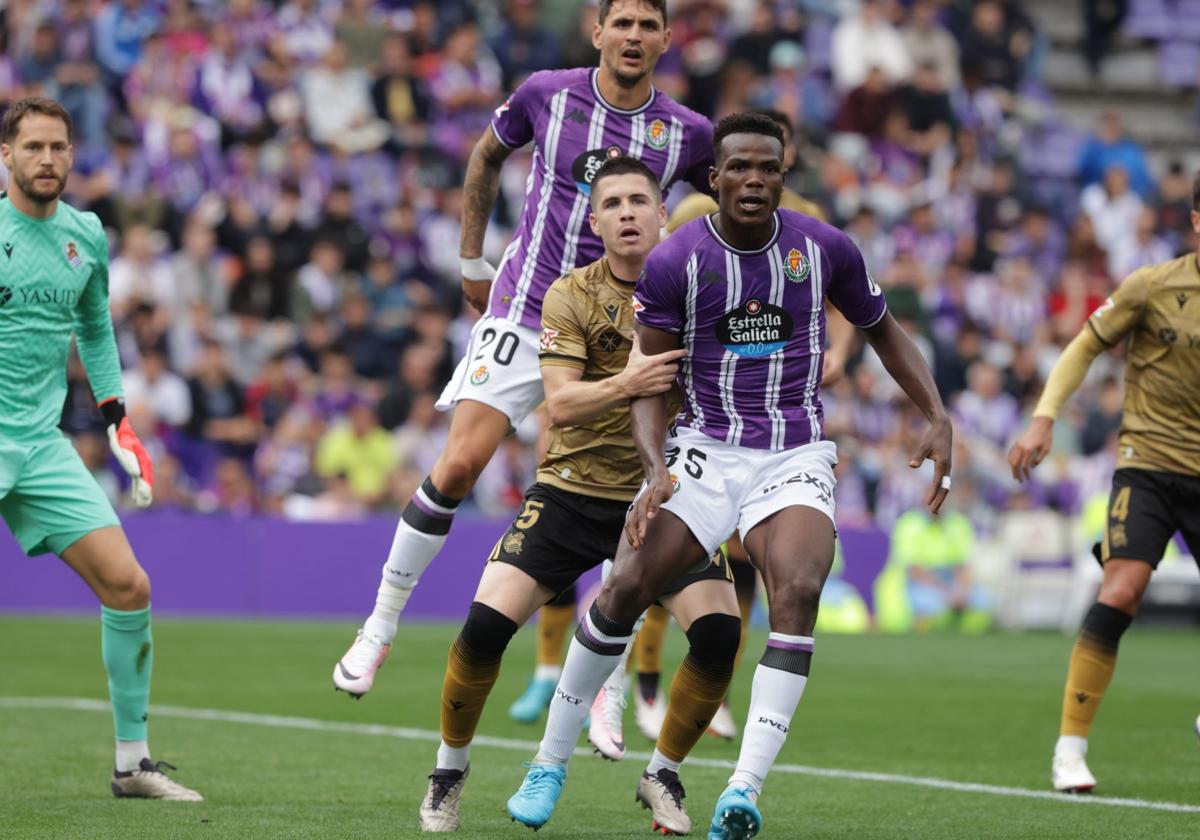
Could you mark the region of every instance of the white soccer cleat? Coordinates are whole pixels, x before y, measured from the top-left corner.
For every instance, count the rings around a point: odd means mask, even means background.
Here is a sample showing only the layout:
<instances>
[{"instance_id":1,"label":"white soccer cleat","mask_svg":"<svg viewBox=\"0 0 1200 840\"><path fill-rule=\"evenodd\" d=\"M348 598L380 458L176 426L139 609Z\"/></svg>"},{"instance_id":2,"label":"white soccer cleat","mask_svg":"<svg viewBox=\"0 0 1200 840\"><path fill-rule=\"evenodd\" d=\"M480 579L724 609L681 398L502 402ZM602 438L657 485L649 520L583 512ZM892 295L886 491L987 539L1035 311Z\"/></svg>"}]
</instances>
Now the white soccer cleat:
<instances>
[{"instance_id":1,"label":"white soccer cleat","mask_svg":"<svg viewBox=\"0 0 1200 840\"><path fill-rule=\"evenodd\" d=\"M462 792L469 770L469 765L464 771L435 769L434 773L429 776L430 784L419 810L419 824L422 832L439 833L456 832L460 826L459 810Z\"/></svg>"},{"instance_id":2,"label":"white soccer cleat","mask_svg":"<svg viewBox=\"0 0 1200 840\"><path fill-rule=\"evenodd\" d=\"M635 701L635 723L641 734L651 741L657 741L666 716L666 706L660 692L654 698L648 701L643 698L640 692L635 689L634 693Z\"/></svg>"},{"instance_id":3,"label":"white soccer cleat","mask_svg":"<svg viewBox=\"0 0 1200 840\"><path fill-rule=\"evenodd\" d=\"M622 690L605 685L598 694L590 710L590 722L588 736L590 742L601 756L612 761L617 761L623 758L626 748L623 738L623 714L626 707L626 699Z\"/></svg>"},{"instance_id":4,"label":"white soccer cleat","mask_svg":"<svg viewBox=\"0 0 1200 840\"><path fill-rule=\"evenodd\" d=\"M204 800L201 794L182 785L168 777L162 768L173 770L178 769L165 761L155 762L143 757L137 770L124 772L114 770L111 782L111 788L114 795L119 798L142 798L175 801L199 802Z\"/></svg>"},{"instance_id":5,"label":"white soccer cleat","mask_svg":"<svg viewBox=\"0 0 1200 840\"><path fill-rule=\"evenodd\" d=\"M1056 791L1068 793L1087 793L1094 789L1097 783L1095 778L1088 768L1084 754L1056 754L1052 763L1052 780L1053 786Z\"/></svg>"},{"instance_id":6,"label":"white soccer cleat","mask_svg":"<svg viewBox=\"0 0 1200 840\"><path fill-rule=\"evenodd\" d=\"M391 644L382 642L368 636L360 629L352 646L335 666L333 673L333 681L336 689L343 691L357 699L369 692L373 686L376 673L390 653Z\"/></svg>"},{"instance_id":7,"label":"white soccer cleat","mask_svg":"<svg viewBox=\"0 0 1200 840\"><path fill-rule=\"evenodd\" d=\"M639 782L635 798L642 807L652 812L652 830L664 834L686 835L690 833L692 825L691 820L682 803L686 795L677 773L663 767L654 776L644 771Z\"/></svg>"},{"instance_id":8,"label":"white soccer cleat","mask_svg":"<svg viewBox=\"0 0 1200 840\"><path fill-rule=\"evenodd\" d=\"M707 729L708 734L727 740L733 740L738 736L739 730L726 700L719 707Z\"/></svg>"}]
</instances>

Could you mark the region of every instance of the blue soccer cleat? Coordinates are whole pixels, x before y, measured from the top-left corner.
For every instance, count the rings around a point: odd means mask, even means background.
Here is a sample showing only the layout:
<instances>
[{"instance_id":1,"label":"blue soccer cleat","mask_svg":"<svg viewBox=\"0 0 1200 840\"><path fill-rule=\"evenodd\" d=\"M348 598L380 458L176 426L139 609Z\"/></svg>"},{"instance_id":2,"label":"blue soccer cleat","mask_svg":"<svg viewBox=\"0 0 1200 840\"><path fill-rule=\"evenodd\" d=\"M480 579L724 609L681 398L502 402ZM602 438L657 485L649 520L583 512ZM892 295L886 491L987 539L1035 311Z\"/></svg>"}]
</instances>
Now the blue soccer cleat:
<instances>
[{"instance_id":1,"label":"blue soccer cleat","mask_svg":"<svg viewBox=\"0 0 1200 840\"><path fill-rule=\"evenodd\" d=\"M522 695L512 703L509 709L510 718L517 722L529 724L535 723L550 703L556 687L556 681L552 679L539 679L535 678L530 680L528 687Z\"/></svg>"},{"instance_id":2,"label":"blue soccer cleat","mask_svg":"<svg viewBox=\"0 0 1200 840\"><path fill-rule=\"evenodd\" d=\"M554 808L561 793L566 773L566 765L527 763L528 772L519 790L508 800L507 809L512 819L536 830L543 826L552 816Z\"/></svg>"},{"instance_id":3,"label":"blue soccer cleat","mask_svg":"<svg viewBox=\"0 0 1200 840\"><path fill-rule=\"evenodd\" d=\"M730 787L721 795L716 804L708 835L708 840L747 840L756 836L762 825L761 813L749 795L752 790L748 787Z\"/></svg>"}]
</instances>

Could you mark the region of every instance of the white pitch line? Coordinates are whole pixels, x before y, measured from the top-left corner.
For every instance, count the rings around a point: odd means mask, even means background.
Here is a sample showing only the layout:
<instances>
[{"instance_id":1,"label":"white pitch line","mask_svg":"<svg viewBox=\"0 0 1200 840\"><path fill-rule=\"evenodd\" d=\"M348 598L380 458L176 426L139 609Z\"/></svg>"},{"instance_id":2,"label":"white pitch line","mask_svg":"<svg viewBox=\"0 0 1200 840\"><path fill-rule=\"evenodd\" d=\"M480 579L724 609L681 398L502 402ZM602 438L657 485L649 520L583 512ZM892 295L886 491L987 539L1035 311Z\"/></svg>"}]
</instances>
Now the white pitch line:
<instances>
[{"instance_id":1,"label":"white pitch line","mask_svg":"<svg viewBox=\"0 0 1200 840\"><path fill-rule=\"evenodd\" d=\"M857 781L907 785L957 792L1045 800L1072 805L1094 805L1182 813L1200 813L1200 805L1127 798L1071 795L1046 791L907 775L826 768L792 764L776 764L771 772ZM431 730L212 709L151 705L150 712L155 716L302 730L391 737L400 739L440 743L440 734ZM107 701L83 698L29 697L0 697L0 708L43 710L58 709L110 713L111 707ZM473 739L472 745L517 751L533 755L539 746L536 742L479 735ZM685 762L690 766L728 770L734 765L732 761L691 757ZM627 751L625 757L637 760L650 760L650 753ZM592 755L592 749L578 747L574 755Z\"/></svg>"}]
</instances>

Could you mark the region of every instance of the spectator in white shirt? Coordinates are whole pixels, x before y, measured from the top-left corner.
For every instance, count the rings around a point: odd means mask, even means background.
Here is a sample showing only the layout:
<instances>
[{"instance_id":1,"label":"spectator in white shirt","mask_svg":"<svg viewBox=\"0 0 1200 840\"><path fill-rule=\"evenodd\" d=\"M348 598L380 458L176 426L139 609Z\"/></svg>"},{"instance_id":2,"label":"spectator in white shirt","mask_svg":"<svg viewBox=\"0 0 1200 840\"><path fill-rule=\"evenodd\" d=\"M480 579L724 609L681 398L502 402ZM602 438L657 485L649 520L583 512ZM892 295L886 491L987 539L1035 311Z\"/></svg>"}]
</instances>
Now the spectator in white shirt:
<instances>
[{"instance_id":1,"label":"spectator in white shirt","mask_svg":"<svg viewBox=\"0 0 1200 840\"><path fill-rule=\"evenodd\" d=\"M162 350L156 347L146 347L141 352L140 366L124 372L122 376L126 402L132 412L143 406L150 409L153 413L156 423L181 428L191 419L192 407L189 389L185 381L169 369L166 357Z\"/></svg>"},{"instance_id":2,"label":"spectator in white shirt","mask_svg":"<svg viewBox=\"0 0 1200 840\"><path fill-rule=\"evenodd\" d=\"M885 17L887 3L882 0L863 0L857 14L847 16L840 21L833 31L831 59L834 85L839 90L846 91L856 88L864 82L871 68L879 67L891 84L895 85L907 79L911 75L912 65L908 48L897 30Z\"/></svg>"}]
</instances>

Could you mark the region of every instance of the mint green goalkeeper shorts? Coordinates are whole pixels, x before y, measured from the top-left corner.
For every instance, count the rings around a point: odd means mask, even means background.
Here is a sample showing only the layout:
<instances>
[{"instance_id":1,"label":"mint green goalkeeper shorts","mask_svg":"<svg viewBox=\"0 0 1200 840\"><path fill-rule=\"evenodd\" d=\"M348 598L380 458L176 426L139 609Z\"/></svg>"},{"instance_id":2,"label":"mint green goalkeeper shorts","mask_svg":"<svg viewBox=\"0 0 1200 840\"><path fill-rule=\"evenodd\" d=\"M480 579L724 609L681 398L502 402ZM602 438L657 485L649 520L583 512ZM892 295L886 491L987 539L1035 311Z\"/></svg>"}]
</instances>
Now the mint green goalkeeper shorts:
<instances>
[{"instance_id":1,"label":"mint green goalkeeper shorts","mask_svg":"<svg viewBox=\"0 0 1200 840\"><path fill-rule=\"evenodd\" d=\"M95 530L120 524L112 505L65 436L55 435L28 442L20 442L0 438L0 513L25 553L30 556L51 552L59 555L78 539Z\"/></svg>"}]
</instances>

